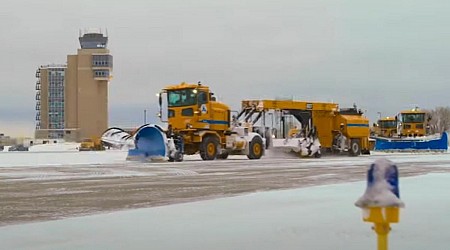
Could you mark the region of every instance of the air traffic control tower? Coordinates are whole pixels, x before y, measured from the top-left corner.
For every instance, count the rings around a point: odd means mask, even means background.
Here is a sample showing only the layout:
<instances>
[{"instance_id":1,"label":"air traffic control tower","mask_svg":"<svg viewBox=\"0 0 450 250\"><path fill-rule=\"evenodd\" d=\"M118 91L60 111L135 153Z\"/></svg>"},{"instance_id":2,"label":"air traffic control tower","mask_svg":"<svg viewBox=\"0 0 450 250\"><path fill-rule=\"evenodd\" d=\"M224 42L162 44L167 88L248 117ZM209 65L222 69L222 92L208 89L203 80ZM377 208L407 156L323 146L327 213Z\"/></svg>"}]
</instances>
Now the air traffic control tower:
<instances>
[{"instance_id":1,"label":"air traffic control tower","mask_svg":"<svg viewBox=\"0 0 450 250\"><path fill-rule=\"evenodd\" d=\"M80 141L84 139L101 136L108 127L108 84L112 77L113 59L107 47L109 37L100 30L93 31L80 32L79 38L80 46L76 55L67 55L67 65L41 65L36 72L36 123L35 138L44 139L63 139L67 141Z\"/></svg>"},{"instance_id":2,"label":"air traffic control tower","mask_svg":"<svg viewBox=\"0 0 450 250\"><path fill-rule=\"evenodd\" d=\"M65 101L65 123L66 129L64 137L68 140L75 141L80 141L86 138L99 137L108 127L108 84L112 77L113 62L113 58L107 48L108 40L108 35L98 31L80 32L79 40L81 48L78 50L76 55L67 55L67 63Z\"/></svg>"}]
</instances>

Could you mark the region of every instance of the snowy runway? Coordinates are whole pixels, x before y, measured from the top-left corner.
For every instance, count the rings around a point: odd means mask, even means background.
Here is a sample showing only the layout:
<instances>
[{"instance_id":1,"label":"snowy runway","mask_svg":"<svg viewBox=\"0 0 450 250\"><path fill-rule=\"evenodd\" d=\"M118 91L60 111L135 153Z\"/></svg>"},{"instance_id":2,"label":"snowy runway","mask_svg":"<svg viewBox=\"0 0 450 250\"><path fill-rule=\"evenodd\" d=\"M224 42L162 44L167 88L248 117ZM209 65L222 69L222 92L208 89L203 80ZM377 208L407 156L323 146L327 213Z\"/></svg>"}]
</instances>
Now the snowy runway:
<instances>
[{"instance_id":1,"label":"snowy runway","mask_svg":"<svg viewBox=\"0 0 450 250\"><path fill-rule=\"evenodd\" d=\"M118 212L46 222L0 227L0 241L4 249L194 249L312 249L316 250L327 249L375 249L376 238L370 224L362 222L360 209L352 205L365 189L365 182L348 183L270 192L256 193L235 197ZM390 235L390 245L392 249L422 250L427 249L448 249L450 219L448 213L450 209L450 197L447 192L450 188L450 174L431 174L424 176L401 178L401 196L407 207L401 210L400 224L391 224L393 229Z\"/></svg>"},{"instance_id":2,"label":"snowy runway","mask_svg":"<svg viewBox=\"0 0 450 250\"><path fill-rule=\"evenodd\" d=\"M400 183L401 196L406 205L400 225L393 225L392 244L393 249L446 249L446 241L450 236L450 219L447 214L450 209L448 191L450 187L450 153L408 154L397 154L375 153L369 156L351 157L328 156L318 159L301 159L285 155L277 156L266 155L262 160L248 160L244 157L232 157L228 160L202 161L197 156L187 157L183 163L146 163L125 161L126 151L106 151L100 152L0 152L0 241L4 249L217 249L366 249L374 247L375 237L368 224L362 223L360 210L352 205L364 190L367 166L378 158L385 157L398 164L401 178ZM422 236L421 230L428 232Z\"/></svg>"}]
</instances>

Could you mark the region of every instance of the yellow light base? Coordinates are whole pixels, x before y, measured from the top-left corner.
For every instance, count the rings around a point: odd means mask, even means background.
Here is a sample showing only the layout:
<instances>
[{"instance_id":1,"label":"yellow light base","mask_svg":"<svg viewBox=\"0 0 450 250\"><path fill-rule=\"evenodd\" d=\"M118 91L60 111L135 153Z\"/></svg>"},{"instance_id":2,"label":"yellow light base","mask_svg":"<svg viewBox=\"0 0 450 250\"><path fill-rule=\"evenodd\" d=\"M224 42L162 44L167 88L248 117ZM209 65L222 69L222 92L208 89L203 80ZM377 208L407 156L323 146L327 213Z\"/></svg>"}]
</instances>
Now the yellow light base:
<instances>
[{"instance_id":1,"label":"yellow light base","mask_svg":"<svg viewBox=\"0 0 450 250\"><path fill-rule=\"evenodd\" d=\"M363 208L363 221L367 222L380 223L398 223L399 221L399 207L371 207L367 208Z\"/></svg>"}]
</instances>

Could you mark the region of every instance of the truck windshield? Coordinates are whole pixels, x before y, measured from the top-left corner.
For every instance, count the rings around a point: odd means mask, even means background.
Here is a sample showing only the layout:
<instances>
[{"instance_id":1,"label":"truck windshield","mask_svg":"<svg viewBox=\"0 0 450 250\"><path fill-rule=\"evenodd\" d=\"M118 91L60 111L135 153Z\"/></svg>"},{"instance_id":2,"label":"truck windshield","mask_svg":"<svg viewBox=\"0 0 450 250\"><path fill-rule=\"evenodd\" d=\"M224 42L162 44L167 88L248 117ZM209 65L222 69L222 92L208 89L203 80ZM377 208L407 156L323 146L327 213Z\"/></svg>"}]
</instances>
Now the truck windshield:
<instances>
[{"instance_id":1,"label":"truck windshield","mask_svg":"<svg viewBox=\"0 0 450 250\"><path fill-rule=\"evenodd\" d=\"M168 107L173 107L188 106L195 105L197 102L197 96L194 90L196 89L181 89L179 90L168 90L167 93L168 103Z\"/></svg>"},{"instance_id":2,"label":"truck windshield","mask_svg":"<svg viewBox=\"0 0 450 250\"><path fill-rule=\"evenodd\" d=\"M402 121L405 123L420 123L424 122L425 118L425 114L423 113L413 113L409 114L407 113L405 114L406 113L402 114Z\"/></svg>"},{"instance_id":3,"label":"truck windshield","mask_svg":"<svg viewBox=\"0 0 450 250\"><path fill-rule=\"evenodd\" d=\"M396 125L396 121L380 121L378 122L380 127L383 128L396 128L397 124Z\"/></svg>"}]
</instances>

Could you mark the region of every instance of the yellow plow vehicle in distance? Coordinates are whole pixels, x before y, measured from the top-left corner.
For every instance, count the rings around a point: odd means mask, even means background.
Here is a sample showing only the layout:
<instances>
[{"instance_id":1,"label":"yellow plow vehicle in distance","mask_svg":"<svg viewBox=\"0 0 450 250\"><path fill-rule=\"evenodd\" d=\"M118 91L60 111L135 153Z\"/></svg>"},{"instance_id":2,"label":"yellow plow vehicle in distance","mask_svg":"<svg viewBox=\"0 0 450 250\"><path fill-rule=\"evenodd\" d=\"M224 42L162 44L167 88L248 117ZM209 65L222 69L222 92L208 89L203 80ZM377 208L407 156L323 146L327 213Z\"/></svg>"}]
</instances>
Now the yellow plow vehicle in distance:
<instances>
[{"instance_id":1,"label":"yellow plow vehicle in distance","mask_svg":"<svg viewBox=\"0 0 450 250\"><path fill-rule=\"evenodd\" d=\"M79 149L79 151L100 151L105 150L101 138L94 137L92 138L87 138L83 140L80 144Z\"/></svg>"},{"instance_id":2,"label":"yellow plow vehicle in distance","mask_svg":"<svg viewBox=\"0 0 450 250\"><path fill-rule=\"evenodd\" d=\"M374 136L376 136L393 137L397 135L397 125L398 121L396 116L392 117L385 117L378 120L374 127L374 131L373 132Z\"/></svg>"},{"instance_id":3,"label":"yellow plow vehicle in distance","mask_svg":"<svg viewBox=\"0 0 450 250\"><path fill-rule=\"evenodd\" d=\"M446 132L434 134L430 134L428 123L430 118L426 111L416 107L410 110L401 111L397 116L396 122L397 126L397 133L393 135L389 134L387 135L383 133L376 134L371 138L375 140L374 149L378 151L395 152L427 152L431 151L440 152L445 152L448 148L448 136Z\"/></svg>"},{"instance_id":4,"label":"yellow plow vehicle in distance","mask_svg":"<svg viewBox=\"0 0 450 250\"><path fill-rule=\"evenodd\" d=\"M401 111L399 115L400 119L399 124L399 137L411 137L424 136L428 133L426 132L427 122L426 117L428 113L418 108L412 108L414 109Z\"/></svg>"}]
</instances>

